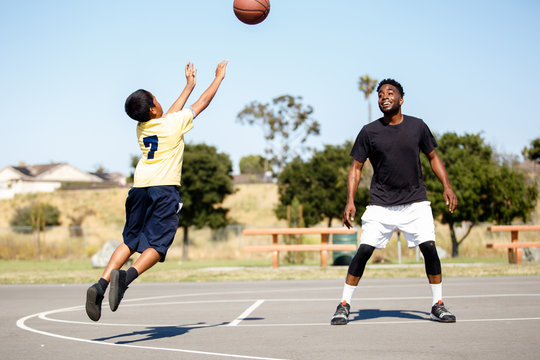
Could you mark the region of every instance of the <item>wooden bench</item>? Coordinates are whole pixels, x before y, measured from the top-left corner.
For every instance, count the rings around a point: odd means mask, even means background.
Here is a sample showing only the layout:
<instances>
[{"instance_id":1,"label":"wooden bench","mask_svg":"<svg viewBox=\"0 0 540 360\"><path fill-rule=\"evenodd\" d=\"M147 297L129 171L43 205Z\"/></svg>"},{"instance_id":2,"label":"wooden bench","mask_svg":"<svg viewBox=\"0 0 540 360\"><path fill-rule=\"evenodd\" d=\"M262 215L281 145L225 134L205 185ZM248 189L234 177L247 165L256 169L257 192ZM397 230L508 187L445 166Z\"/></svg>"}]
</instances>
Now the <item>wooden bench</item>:
<instances>
[{"instance_id":1,"label":"wooden bench","mask_svg":"<svg viewBox=\"0 0 540 360\"><path fill-rule=\"evenodd\" d=\"M531 247L540 247L540 242L528 242L522 243L518 242L518 235L519 231L540 231L540 225L501 225L497 226L492 226L488 227L488 231L493 232L511 232L511 243L493 243L485 244L487 248L508 248L508 257L510 263L518 264L522 264L522 248Z\"/></svg>"},{"instance_id":2,"label":"wooden bench","mask_svg":"<svg viewBox=\"0 0 540 360\"><path fill-rule=\"evenodd\" d=\"M272 244L259 246L246 246L241 249L245 252L272 252L272 266L277 269L279 265L279 251L320 251L321 257L321 267L327 267L327 261L328 251L354 251L358 248L356 244L328 244L328 234L356 234L356 229L336 228L255 228L251 229L243 229L242 234L246 236L272 235ZM278 244L278 235L306 235L309 234L321 234L321 244Z\"/></svg>"}]
</instances>

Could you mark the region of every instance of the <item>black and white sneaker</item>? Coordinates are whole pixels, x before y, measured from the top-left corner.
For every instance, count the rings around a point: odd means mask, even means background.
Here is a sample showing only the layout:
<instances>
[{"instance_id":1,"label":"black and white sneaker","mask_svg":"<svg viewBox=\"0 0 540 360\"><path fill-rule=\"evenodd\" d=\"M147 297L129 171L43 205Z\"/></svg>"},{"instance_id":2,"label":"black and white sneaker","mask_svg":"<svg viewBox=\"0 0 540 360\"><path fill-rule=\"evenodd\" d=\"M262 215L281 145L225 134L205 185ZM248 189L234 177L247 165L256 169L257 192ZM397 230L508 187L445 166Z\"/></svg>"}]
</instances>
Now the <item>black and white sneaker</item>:
<instances>
[{"instance_id":1,"label":"black and white sneaker","mask_svg":"<svg viewBox=\"0 0 540 360\"><path fill-rule=\"evenodd\" d=\"M432 307L430 316L433 320L445 323L452 323L456 322L456 317L445 307L444 303L440 300Z\"/></svg>"},{"instance_id":2,"label":"black and white sneaker","mask_svg":"<svg viewBox=\"0 0 540 360\"><path fill-rule=\"evenodd\" d=\"M350 306L347 302L343 301L343 302L339 304L334 315L333 316L331 320L331 325L345 325L348 323L348 319L350 311Z\"/></svg>"},{"instance_id":3,"label":"black and white sneaker","mask_svg":"<svg viewBox=\"0 0 540 360\"><path fill-rule=\"evenodd\" d=\"M98 321L101 315L101 311L102 301L104 297L104 291L99 283L96 283L88 288L86 298L86 312L89 318L94 321Z\"/></svg>"},{"instance_id":4,"label":"black and white sneaker","mask_svg":"<svg viewBox=\"0 0 540 360\"><path fill-rule=\"evenodd\" d=\"M128 288L126 284L126 271L122 270L115 270L117 269L111 271L110 285L109 296L109 305L112 312L116 311L123 297L125 292Z\"/></svg>"}]
</instances>

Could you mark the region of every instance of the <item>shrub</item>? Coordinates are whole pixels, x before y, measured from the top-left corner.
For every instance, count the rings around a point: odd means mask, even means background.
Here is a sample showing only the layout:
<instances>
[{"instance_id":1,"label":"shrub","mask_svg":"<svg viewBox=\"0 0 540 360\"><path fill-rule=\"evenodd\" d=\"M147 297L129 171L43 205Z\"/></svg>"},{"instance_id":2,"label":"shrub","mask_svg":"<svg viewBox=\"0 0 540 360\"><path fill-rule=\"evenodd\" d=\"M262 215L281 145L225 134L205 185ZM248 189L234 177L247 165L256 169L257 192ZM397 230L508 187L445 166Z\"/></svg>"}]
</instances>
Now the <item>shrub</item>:
<instances>
[{"instance_id":1,"label":"shrub","mask_svg":"<svg viewBox=\"0 0 540 360\"><path fill-rule=\"evenodd\" d=\"M38 230L42 230L47 226L52 226L59 225L60 210L55 206L45 203L35 203L28 206L23 207L16 210L14 215L10 222L10 224L14 231L21 233L29 233Z\"/></svg>"}]
</instances>

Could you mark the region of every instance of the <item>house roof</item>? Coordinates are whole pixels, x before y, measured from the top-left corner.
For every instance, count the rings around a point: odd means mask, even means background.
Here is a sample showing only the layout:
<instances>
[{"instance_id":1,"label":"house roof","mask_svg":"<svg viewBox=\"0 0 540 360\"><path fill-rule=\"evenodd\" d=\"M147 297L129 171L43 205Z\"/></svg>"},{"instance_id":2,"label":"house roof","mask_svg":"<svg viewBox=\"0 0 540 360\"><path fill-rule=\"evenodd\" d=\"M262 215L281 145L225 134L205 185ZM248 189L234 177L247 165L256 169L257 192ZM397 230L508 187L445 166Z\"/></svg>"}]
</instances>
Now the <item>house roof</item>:
<instances>
[{"instance_id":1,"label":"house roof","mask_svg":"<svg viewBox=\"0 0 540 360\"><path fill-rule=\"evenodd\" d=\"M100 178L104 181L113 182L119 181L117 180L119 179L123 179L125 176L123 174L116 172L107 173L103 172L93 172L89 173Z\"/></svg>"},{"instance_id":2,"label":"house roof","mask_svg":"<svg viewBox=\"0 0 540 360\"><path fill-rule=\"evenodd\" d=\"M18 171L24 175L32 177L38 177L42 174L61 165L68 165L64 163L50 163L52 164L30 165L16 166L12 166L12 168Z\"/></svg>"},{"instance_id":3,"label":"house roof","mask_svg":"<svg viewBox=\"0 0 540 360\"><path fill-rule=\"evenodd\" d=\"M9 166L1 170L0 173L6 169L10 169L18 174L16 177L22 180L31 181L56 181L67 182L71 181L78 182L102 182L103 180L96 176L78 169L66 163L53 163L49 164L27 165Z\"/></svg>"}]
</instances>

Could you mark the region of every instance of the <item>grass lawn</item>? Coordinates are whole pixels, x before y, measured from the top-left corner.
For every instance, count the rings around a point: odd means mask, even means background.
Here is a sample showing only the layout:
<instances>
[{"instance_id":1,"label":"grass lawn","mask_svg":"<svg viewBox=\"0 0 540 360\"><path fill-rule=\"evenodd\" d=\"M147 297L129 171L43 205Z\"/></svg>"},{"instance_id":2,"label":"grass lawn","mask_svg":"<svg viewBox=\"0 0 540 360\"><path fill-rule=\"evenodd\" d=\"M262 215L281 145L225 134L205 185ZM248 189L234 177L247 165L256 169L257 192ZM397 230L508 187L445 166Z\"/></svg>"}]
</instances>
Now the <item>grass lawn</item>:
<instances>
[{"instance_id":1,"label":"grass lawn","mask_svg":"<svg viewBox=\"0 0 540 360\"><path fill-rule=\"evenodd\" d=\"M316 262L305 265L291 266L282 266L277 269L272 269L270 260L223 260L205 261L197 260L182 262L175 260L171 260L158 264L140 277L137 281L148 282L165 282L184 281L193 282L216 281L244 281L267 280L306 279L341 279L346 276L347 266L329 266L323 269ZM103 270L92 268L90 260L49 260L45 261L0 261L0 284L32 284L55 283L93 283L100 277ZM478 258L474 259L443 259L443 276L450 277L529 275L540 275L540 264L524 264L518 265L508 264L506 258ZM373 278L410 277L425 277L423 264L409 261L405 264L368 264L364 276Z\"/></svg>"}]
</instances>

